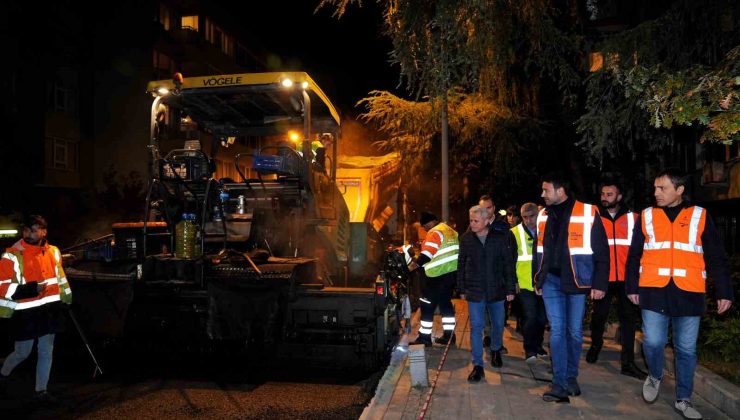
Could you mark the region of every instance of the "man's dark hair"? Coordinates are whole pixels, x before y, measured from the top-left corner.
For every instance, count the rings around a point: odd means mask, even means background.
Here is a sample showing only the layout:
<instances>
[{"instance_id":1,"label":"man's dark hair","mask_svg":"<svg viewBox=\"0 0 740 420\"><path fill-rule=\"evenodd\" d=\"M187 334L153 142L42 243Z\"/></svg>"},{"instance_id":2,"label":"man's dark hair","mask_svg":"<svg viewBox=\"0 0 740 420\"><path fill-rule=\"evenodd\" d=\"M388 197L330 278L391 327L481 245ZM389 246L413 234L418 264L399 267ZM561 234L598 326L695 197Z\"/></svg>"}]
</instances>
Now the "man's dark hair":
<instances>
[{"instance_id":1,"label":"man's dark hair","mask_svg":"<svg viewBox=\"0 0 740 420\"><path fill-rule=\"evenodd\" d=\"M482 201L491 201L492 204L495 208L495 202L492 197L491 195L485 194L480 197L479 202ZM490 215L489 216L490 218Z\"/></svg>"},{"instance_id":2,"label":"man's dark hair","mask_svg":"<svg viewBox=\"0 0 740 420\"><path fill-rule=\"evenodd\" d=\"M680 169L675 167L671 167L665 169L657 174L655 178L668 177L671 182L676 189L682 185L686 189L689 177L687 173Z\"/></svg>"},{"instance_id":3,"label":"man's dark hair","mask_svg":"<svg viewBox=\"0 0 740 420\"><path fill-rule=\"evenodd\" d=\"M23 223L23 227L31 229L36 224L39 228L46 229L48 225L44 217L40 215L29 215L24 219Z\"/></svg>"},{"instance_id":4,"label":"man's dark hair","mask_svg":"<svg viewBox=\"0 0 740 420\"><path fill-rule=\"evenodd\" d=\"M571 186L570 181L562 172L551 172L542 177L542 182L547 182L552 184L555 190L562 187L567 195L570 195Z\"/></svg>"},{"instance_id":5,"label":"man's dark hair","mask_svg":"<svg viewBox=\"0 0 740 420\"><path fill-rule=\"evenodd\" d=\"M615 186L618 191L618 193L623 195L624 197L624 191L620 182L614 178L606 178L601 180L601 182L599 186L599 194L603 188L603 187L608 186Z\"/></svg>"},{"instance_id":6,"label":"man's dark hair","mask_svg":"<svg viewBox=\"0 0 740 420\"><path fill-rule=\"evenodd\" d=\"M506 212L507 210L507 215L513 215L519 217L520 215L519 209L516 205L512 205L508 207L507 206Z\"/></svg>"}]
</instances>

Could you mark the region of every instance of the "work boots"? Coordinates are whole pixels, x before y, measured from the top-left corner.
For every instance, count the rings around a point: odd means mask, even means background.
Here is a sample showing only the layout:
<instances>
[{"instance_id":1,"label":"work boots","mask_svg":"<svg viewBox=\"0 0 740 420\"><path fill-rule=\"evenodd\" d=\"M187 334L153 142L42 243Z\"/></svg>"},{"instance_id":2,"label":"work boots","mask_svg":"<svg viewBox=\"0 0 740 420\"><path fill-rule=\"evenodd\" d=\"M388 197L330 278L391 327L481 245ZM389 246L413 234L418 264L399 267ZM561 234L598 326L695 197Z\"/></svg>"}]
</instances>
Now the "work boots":
<instances>
[{"instance_id":1,"label":"work boots","mask_svg":"<svg viewBox=\"0 0 740 420\"><path fill-rule=\"evenodd\" d=\"M44 390L45 391L37 391L34 397L34 402L43 407L51 407L59 405L60 403L59 399L52 395L48 391Z\"/></svg>"},{"instance_id":2,"label":"work boots","mask_svg":"<svg viewBox=\"0 0 740 420\"><path fill-rule=\"evenodd\" d=\"M9 376L5 376L0 373L0 396L4 396L7 392Z\"/></svg>"},{"instance_id":3,"label":"work boots","mask_svg":"<svg viewBox=\"0 0 740 420\"><path fill-rule=\"evenodd\" d=\"M480 381L485 376L484 373L484 368L481 366L474 366L473 370L472 370L467 379L469 383L476 383Z\"/></svg>"},{"instance_id":4,"label":"work boots","mask_svg":"<svg viewBox=\"0 0 740 420\"><path fill-rule=\"evenodd\" d=\"M592 343L592 344L587 353L586 358L586 362L590 364L591 364L595 363L598 359L599 354L603 344L601 343Z\"/></svg>"},{"instance_id":5,"label":"work boots","mask_svg":"<svg viewBox=\"0 0 740 420\"><path fill-rule=\"evenodd\" d=\"M452 332L446 332L440 337L436 338L434 342L437 344L445 345L446 346L450 341L453 346L456 342L456 337L454 333Z\"/></svg>"},{"instance_id":6,"label":"work boots","mask_svg":"<svg viewBox=\"0 0 740 420\"><path fill-rule=\"evenodd\" d=\"M432 345L431 335L429 334L419 334L417 338L414 342L410 342L409 345L413 345L422 344L426 347L431 347Z\"/></svg>"},{"instance_id":7,"label":"work boots","mask_svg":"<svg viewBox=\"0 0 740 420\"><path fill-rule=\"evenodd\" d=\"M568 391L559 385L555 384L551 384L550 388L543 394L543 400L547 402L566 403L570 403L570 400L568 396Z\"/></svg>"},{"instance_id":8,"label":"work boots","mask_svg":"<svg viewBox=\"0 0 740 420\"><path fill-rule=\"evenodd\" d=\"M645 380L648 375L633 363L625 363L627 364L622 364L621 369L621 374L624 375L636 378L641 380Z\"/></svg>"},{"instance_id":9,"label":"work boots","mask_svg":"<svg viewBox=\"0 0 740 420\"><path fill-rule=\"evenodd\" d=\"M492 367L496 368L500 368L503 366L502 355L502 349L498 349L500 350L491 350L491 363Z\"/></svg>"}]
</instances>

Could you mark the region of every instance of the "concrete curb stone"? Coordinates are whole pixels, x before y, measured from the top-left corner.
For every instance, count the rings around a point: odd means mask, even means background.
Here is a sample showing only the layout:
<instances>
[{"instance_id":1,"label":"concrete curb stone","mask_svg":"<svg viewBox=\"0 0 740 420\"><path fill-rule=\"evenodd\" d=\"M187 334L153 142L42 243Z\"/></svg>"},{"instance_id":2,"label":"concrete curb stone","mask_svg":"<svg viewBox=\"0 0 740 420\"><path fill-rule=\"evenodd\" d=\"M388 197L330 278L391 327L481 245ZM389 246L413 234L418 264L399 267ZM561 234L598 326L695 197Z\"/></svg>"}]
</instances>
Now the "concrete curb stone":
<instances>
[{"instance_id":1,"label":"concrete curb stone","mask_svg":"<svg viewBox=\"0 0 740 420\"><path fill-rule=\"evenodd\" d=\"M371 420L384 418L390 404L393 394L400 379L406 367L408 351L399 343L392 353L391 360L388 367L384 373L376 388L375 394L369 404L363 411L359 420Z\"/></svg>"}]
</instances>

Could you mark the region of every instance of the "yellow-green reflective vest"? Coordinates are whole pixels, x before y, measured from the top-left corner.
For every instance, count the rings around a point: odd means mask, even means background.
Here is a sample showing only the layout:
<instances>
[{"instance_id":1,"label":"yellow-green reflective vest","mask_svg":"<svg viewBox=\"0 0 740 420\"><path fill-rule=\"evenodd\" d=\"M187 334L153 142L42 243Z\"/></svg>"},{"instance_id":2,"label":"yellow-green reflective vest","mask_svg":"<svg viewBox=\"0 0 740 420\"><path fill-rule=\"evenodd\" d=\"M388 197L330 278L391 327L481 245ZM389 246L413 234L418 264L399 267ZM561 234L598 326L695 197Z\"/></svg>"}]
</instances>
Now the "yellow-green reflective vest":
<instances>
[{"instance_id":1,"label":"yellow-green reflective vest","mask_svg":"<svg viewBox=\"0 0 740 420\"><path fill-rule=\"evenodd\" d=\"M533 251L534 241L533 237L527 234L523 225L521 223L511 229L516 240L518 255L516 265L516 270L519 286L521 290L526 290L533 291L532 267L533 257Z\"/></svg>"},{"instance_id":2,"label":"yellow-green reflective vest","mask_svg":"<svg viewBox=\"0 0 740 420\"><path fill-rule=\"evenodd\" d=\"M457 268L459 249L459 244L458 235L456 231L444 223L440 223L428 232L439 231L443 237L440 247L429 262L424 265L425 272L427 277L438 277L448 273L455 272Z\"/></svg>"},{"instance_id":3,"label":"yellow-green reflective vest","mask_svg":"<svg viewBox=\"0 0 740 420\"><path fill-rule=\"evenodd\" d=\"M314 162L316 157L316 153L318 149L324 147L320 140L313 140L311 143L312 159ZM302 156L303 146L303 142L301 141L297 143L296 148L297 152L299 152Z\"/></svg>"}]
</instances>

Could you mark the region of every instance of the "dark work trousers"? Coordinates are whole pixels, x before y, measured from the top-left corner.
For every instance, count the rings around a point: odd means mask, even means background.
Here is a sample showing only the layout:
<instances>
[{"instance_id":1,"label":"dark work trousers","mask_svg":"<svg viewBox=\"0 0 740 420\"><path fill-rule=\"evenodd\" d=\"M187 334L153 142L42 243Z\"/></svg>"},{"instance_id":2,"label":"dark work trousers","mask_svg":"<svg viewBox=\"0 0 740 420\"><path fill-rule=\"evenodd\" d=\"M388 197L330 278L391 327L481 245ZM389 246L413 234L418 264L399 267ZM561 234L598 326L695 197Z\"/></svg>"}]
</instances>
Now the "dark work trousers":
<instances>
[{"instance_id":1,"label":"dark work trousers","mask_svg":"<svg viewBox=\"0 0 740 420\"><path fill-rule=\"evenodd\" d=\"M525 357L536 355L543 344L545 328L547 319L543 298L532 291L522 289L518 296L520 301L524 319L523 332Z\"/></svg>"},{"instance_id":2,"label":"dark work trousers","mask_svg":"<svg viewBox=\"0 0 740 420\"><path fill-rule=\"evenodd\" d=\"M420 334L427 334L431 335L431 326L433 322L434 312L438 305L443 321L443 327L446 329L452 327L454 331L454 307L451 300L453 291L456 284L456 272L451 272L438 277L432 277L422 276L422 298L420 299L421 309L421 325Z\"/></svg>"},{"instance_id":3,"label":"dark work trousers","mask_svg":"<svg viewBox=\"0 0 740 420\"><path fill-rule=\"evenodd\" d=\"M617 313L620 326L621 362L623 366L634 362L634 347L636 314L639 309L629 301L625 293L624 281L610 282L606 296L602 300L593 300L593 311L591 323L591 332L592 344L601 347L603 344L603 336L610 309L612 299L616 297L617 303Z\"/></svg>"}]
</instances>

